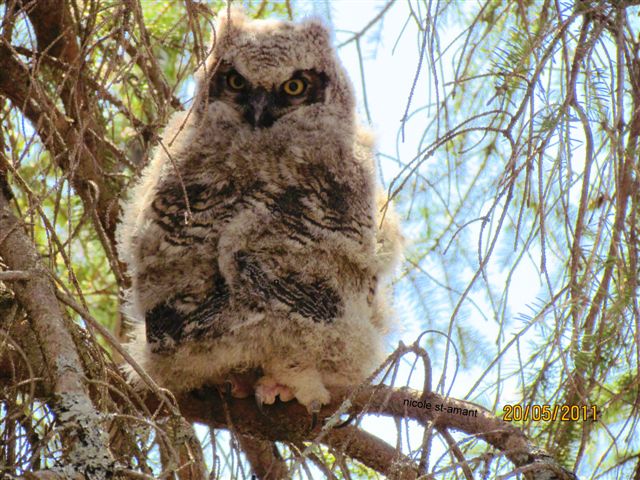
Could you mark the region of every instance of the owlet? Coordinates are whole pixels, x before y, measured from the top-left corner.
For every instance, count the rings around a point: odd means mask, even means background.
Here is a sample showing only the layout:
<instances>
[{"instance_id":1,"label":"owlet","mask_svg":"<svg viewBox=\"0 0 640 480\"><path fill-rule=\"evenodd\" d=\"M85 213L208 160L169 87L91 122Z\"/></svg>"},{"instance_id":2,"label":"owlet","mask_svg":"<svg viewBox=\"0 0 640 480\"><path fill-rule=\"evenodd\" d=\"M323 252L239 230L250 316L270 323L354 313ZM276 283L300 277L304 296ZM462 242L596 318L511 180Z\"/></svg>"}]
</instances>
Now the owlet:
<instances>
[{"instance_id":1,"label":"owlet","mask_svg":"<svg viewBox=\"0 0 640 480\"><path fill-rule=\"evenodd\" d=\"M386 200L377 187L371 137L356 125L353 90L330 42L329 32L316 20L303 23L248 19L234 10L218 23L212 53L197 75L197 93L190 111L175 114L164 132L162 143L124 204L124 216L119 228L119 254L128 267L133 283L127 299L127 315L137 324L128 350L159 384L176 392L229 382L234 396L254 394L259 404L295 398L313 412L331 399L327 387L358 384L369 375L381 359L384 335L388 328L385 300L388 291L385 280L399 255L401 239L393 212L388 208L381 212Z\"/></svg>"}]
</instances>

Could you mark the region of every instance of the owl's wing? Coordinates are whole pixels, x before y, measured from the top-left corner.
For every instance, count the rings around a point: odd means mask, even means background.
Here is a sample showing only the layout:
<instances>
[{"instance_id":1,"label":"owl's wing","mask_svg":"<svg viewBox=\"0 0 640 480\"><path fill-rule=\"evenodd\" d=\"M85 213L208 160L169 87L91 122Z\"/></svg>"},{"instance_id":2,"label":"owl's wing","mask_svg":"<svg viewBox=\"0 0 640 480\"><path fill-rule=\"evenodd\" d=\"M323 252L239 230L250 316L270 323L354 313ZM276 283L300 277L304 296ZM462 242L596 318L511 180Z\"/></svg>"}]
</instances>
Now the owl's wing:
<instances>
[{"instance_id":1,"label":"owl's wing","mask_svg":"<svg viewBox=\"0 0 640 480\"><path fill-rule=\"evenodd\" d=\"M249 308L259 311L268 306L300 315L316 322L330 322L342 313L342 304L341 297L337 291L329 285L328 281L318 277L311 279L305 278L299 273L292 270L286 271L274 268L268 264L274 262L270 259L261 259L260 256L243 251L239 251L234 254L237 275L235 283L235 298Z\"/></svg>"},{"instance_id":2,"label":"owl's wing","mask_svg":"<svg viewBox=\"0 0 640 480\"><path fill-rule=\"evenodd\" d=\"M279 311L286 314L294 313L319 323L329 323L342 313L342 301L338 292L329 285L328 281L318 278L312 280L304 279L302 275L294 271L283 272L273 268L273 261L244 251L239 251L234 256L237 276L232 286L228 287L224 279L218 275L215 286L206 298L197 304L189 305L191 301L184 298L174 297L150 310L145 317L147 340L154 352L170 351L182 342L201 339L213 339L228 333L232 327L242 323L242 319L236 318L231 325L229 312L235 312L234 318L239 313L231 304L231 296L233 295L235 305L241 305L244 311L264 312L266 310Z\"/></svg>"},{"instance_id":3,"label":"owl's wing","mask_svg":"<svg viewBox=\"0 0 640 480\"><path fill-rule=\"evenodd\" d=\"M205 299L197 303L192 299L181 297L174 297L155 307L146 313L145 318L147 341L155 352L170 350L183 341L206 338L210 339L218 337L228 331L228 325L224 317L230 306L230 292L222 276L218 273L214 280L214 286Z\"/></svg>"},{"instance_id":4,"label":"owl's wing","mask_svg":"<svg viewBox=\"0 0 640 480\"><path fill-rule=\"evenodd\" d=\"M265 182L257 183L242 195L242 206L221 232L218 248L220 269L228 283L233 300L239 308L253 312L272 312L280 315L295 314L319 323L329 323L342 315L344 306L342 285L357 283L363 266L372 260L366 255L373 252L373 208L369 204L363 171L351 177L351 183L338 178L325 166L309 162L293 170L292 178L277 184Z\"/></svg>"}]
</instances>

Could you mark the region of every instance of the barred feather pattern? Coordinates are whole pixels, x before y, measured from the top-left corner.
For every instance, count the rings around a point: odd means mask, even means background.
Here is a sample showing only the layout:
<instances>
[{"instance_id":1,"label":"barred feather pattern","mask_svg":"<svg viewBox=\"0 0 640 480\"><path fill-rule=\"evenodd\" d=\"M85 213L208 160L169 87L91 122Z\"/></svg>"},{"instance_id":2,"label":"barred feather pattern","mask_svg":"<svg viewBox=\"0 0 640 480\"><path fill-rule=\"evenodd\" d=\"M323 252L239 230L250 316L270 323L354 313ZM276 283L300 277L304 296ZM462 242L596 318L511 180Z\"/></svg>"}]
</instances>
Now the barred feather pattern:
<instances>
[{"instance_id":1,"label":"barred feather pattern","mask_svg":"<svg viewBox=\"0 0 640 480\"><path fill-rule=\"evenodd\" d=\"M355 384L367 377L383 354L388 323L386 278L392 270L400 252L401 238L392 209L380 211L385 200L376 185L371 137L356 125L351 87L331 47L327 30L317 22L300 23L248 20L236 11L218 25L218 39L206 66L198 74L198 93L190 111L174 115L163 136L164 149L159 147L123 206L123 217L118 231L120 256L128 265L133 285L127 299L127 315L135 325L129 351L158 383L177 392L224 382L238 373L257 372L256 395L292 396L311 409L330 400L326 386ZM308 92L304 99L290 98L282 86L289 79L303 82Z\"/></svg>"}]
</instances>

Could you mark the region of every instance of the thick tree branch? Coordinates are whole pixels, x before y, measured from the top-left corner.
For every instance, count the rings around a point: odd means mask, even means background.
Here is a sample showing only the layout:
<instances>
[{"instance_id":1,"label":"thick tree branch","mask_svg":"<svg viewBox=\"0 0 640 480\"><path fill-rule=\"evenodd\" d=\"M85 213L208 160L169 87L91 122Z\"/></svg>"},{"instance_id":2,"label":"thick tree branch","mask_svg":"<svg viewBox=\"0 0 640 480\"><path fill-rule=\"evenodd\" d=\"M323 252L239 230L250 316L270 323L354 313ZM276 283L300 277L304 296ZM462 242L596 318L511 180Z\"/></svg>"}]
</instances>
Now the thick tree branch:
<instances>
[{"instance_id":1,"label":"thick tree branch","mask_svg":"<svg viewBox=\"0 0 640 480\"><path fill-rule=\"evenodd\" d=\"M326 444L338 450L342 451L351 458L357 460L373 469L390 477L406 480L414 480L418 475L416 464L396 449L372 434L352 426L332 429L323 440Z\"/></svg>"},{"instance_id":2,"label":"thick tree branch","mask_svg":"<svg viewBox=\"0 0 640 480\"><path fill-rule=\"evenodd\" d=\"M432 392L423 393L406 388L397 389L384 386L368 386L353 393L347 388L331 388L333 402L322 409L319 417L326 419L339 409L343 399L348 398L352 406L341 413L361 413L365 411L400 418L414 419L423 425L431 423L438 429L453 429L479 438L496 448L516 466L523 468L527 479L574 479L573 474L558 466L549 456L533 447L521 430L497 417L478 405L450 398L446 398ZM265 413L260 412L252 399L235 399L227 405L217 390L211 389L193 394L182 395L177 398L183 415L189 421L207 424L215 428L229 428L228 418L232 422L234 431L240 434L256 436L265 440L298 443L306 441L318 441L334 446L339 445L346 446L346 451L371 468L384 473L400 458L394 449L387 449L380 440L365 432L352 428L343 433L333 429L324 430L320 424L311 430L309 416L305 408L295 402L279 403L265 407ZM432 409L412 407L419 402L432 404ZM152 410L157 406L157 400L148 398L148 408ZM442 405L441 412L435 412L435 405ZM407 471L403 459L399 464ZM350 436L354 439L350 445L347 441ZM461 414L466 410L468 415Z\"/></svg>"},{"instance_id":3,"label":"thick tree branch","mask_svg":"<svg viewBox=\"0 0 640 480\"><path fill-rule=\"evenodd\" d=\"M407 388L397 389L384 386L370 386L351 392L348 388L332 389L333 402L321 411L319 425L312 430L310 418L305 408L295 402L281 403L264 407L264 413L260 412L252 399L235 399L227 404L217 389L208 389L177 397L182 414L187 421L206 424L214 428L231 429L237 434L255 473L262 478L280 478L276 472L286 471L284 463L272 451L273 442L279 441L299 445L305 442L321 442L377 471L395 478L412 479L417 477L417 464L379 438L353 426L338 428L323 427L322 423L332 416L341 407L343 399L348 398L350 406L339 410L343 413L361 414L365 412L401 419L412 419L425 426L431 424L438 432L452 429L483 440L509 459L529 480L573 480L575 476L561 467L549 456L532 446L522 431L475 404L441 396L432 392L426 394ZM145 402L149 411L156 411L162 403L150 394ZM0 383L11 380L0 376ZM35 354L27 345L20 345ZM436 412L436 405L440 406L441 412ZM28 378L27 371L20 378ZM421 407L431 404L431 409Z\"/></svg>"},{"instance_id":4,"label":"thick tree branch","mask_svg":"<svg viewBox=\"0 0 640 480\"><path fill-rule=\"evenodd\" d=\"M6 197L0 192L0 257L13 270L29 272L31 276L29 280L14 282L13 287L17 301L26 311L38 340L45 364L45 371L53 387L54 400L53 405L59 427L64 431L69 443L65 447L66 461L65 472L72 474L80 469L92 471L96 479L104 478L113 465L107 447L107 439L102 430L100 416L94 408L83 380L84 372L72 338L65 324L65 318L56 298L54 288L47 270L43 265L36 249L24 231L23 226L11 213Z\"/></svg>"},{"instance_id":5,"label":"thick tree branch","mask_svg":"<svg viewBox=\"0 0 640 480\"><path fill-rule=\"evenodd\" d=\"M247 435L238 435L238 441L250 464L255 475L262 480L276 480L288 477L287 471L287 467L279 452L274 442Z\"/></svg>"}]
</instances>

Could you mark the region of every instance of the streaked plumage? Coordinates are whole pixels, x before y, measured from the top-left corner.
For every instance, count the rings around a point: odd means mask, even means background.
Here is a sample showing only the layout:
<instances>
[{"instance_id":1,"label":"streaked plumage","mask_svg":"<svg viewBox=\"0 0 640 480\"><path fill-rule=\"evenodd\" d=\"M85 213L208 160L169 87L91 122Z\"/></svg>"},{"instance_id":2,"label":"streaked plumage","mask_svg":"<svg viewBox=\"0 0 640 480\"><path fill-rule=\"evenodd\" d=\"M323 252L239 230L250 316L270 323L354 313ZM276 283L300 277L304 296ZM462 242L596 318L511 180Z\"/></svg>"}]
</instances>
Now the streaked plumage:
<instances>
[{"instance_id":1,"label":"streaked plumage","mask_svg":"<svg viewBox=\"0 0 640 480\"><path fill-rule=\"evenodd\" d=\"M205 67L198 74L198 94L190 111L174 115L165 131L162 142L124 206L124 215L119 231L119 252L133 279L127 315L138 323L129 350L155 380L169 389L181 391L240 378L260 378L253 387L260 400L270 404L278 394L284 400L293 397L312 410L330 399L326 386L359 384L381 359L387 323L385 279L399 253L400 238L392 211L378 214L384 199L377 191L371 139L355 125L353 91L331 45L326 29L317 22L250 21L234 10L230 21L223 19L216 30L217 41ZM245 386L233 384L239 397L247 394Z\"/></svg>"}]
</instances>

